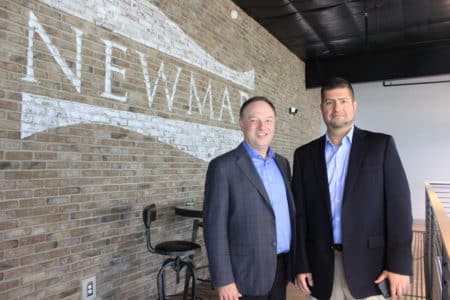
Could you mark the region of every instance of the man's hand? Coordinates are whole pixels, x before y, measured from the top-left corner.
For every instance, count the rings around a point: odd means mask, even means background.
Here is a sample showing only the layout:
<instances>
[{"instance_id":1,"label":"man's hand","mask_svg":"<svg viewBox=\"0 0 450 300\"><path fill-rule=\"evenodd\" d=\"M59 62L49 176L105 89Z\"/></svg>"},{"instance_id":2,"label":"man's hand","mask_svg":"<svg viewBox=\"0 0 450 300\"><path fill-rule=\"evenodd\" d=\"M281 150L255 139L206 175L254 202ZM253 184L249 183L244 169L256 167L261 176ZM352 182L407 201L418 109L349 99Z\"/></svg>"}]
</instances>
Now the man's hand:
<instances>
[{"instance_id":1,"label":"man's hand","mask_svg":"<svg viewBox=\"0 0 450 300\"><path fill-rule=\"evenodd\" d=\"M301 274L297 274L295 281L297 286L306 294L310 294L311 292L309 288L309 286L314 286L312 274L310 273L303 273Z\"/></svg>"},{"instance_id":2,"label":"man's hand","mask_svg":"<svg viewBox=\"0 0 450 300\"><path fill-rule=\"evenodd\" d=\"M409 289L410 285L410 280L408 275L404 275L396 273L394 273L384 270L380 275L375 281L376 285L382 281L387 278L389 280L391 297L400 296L405 295Z\"/></svg>"},{"instance_id":3,"label":"man's hand","mask_svg":"<svg viewBox=\"0 0 450 300\"><path fill-rule=\"evenodd\" d=\"M236 285L233 281L233 283L223 286L217 288L219 297L220 300L235 300L239 299L242 295L241 294L238 290Z\"/></svg>"}]
</instances>

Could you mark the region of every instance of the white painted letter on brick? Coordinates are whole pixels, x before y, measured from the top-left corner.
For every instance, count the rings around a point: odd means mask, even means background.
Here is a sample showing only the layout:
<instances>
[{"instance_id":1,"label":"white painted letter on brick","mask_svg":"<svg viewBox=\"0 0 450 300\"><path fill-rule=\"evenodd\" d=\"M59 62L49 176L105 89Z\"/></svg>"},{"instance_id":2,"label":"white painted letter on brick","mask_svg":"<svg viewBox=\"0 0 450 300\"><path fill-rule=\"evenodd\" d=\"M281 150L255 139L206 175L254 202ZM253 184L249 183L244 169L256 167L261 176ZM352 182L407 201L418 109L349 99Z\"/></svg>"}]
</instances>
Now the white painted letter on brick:
<instances>
[{"instance_id":1,"label":"white painted letter on brick","mask_svg":"<svg viewBox=\"0 0 450 300\"><path fill-rule=\"evenodd\" d=\"M240 103L241 107L242 105L249 97L247 93L243 91L239 90L240 99Z\"/></svg>"},{"instance_id":2,"label":"white painted letter on brick","mask_svg":"<svg viewBox=\"0 0 450 300\"><path fill-rule=\"evenodd\" d=\"M60 67L67 78L76 89L78 93L81 93L81 71L82 61L81 57L82 39L83 31L77 28L72 27L76 35L76 76L74 74L60 54L57 48L52 43L50 39L32 11L29 14L28 30L29 28L28 38L27 61L27 74L21 79L23 80L33 82L39 82L34 78L33 45L34 32L37 32Z\"/></svg>"},{"instance_id":3,"label":"white painted letter on brick","mask_svg":"<svg viewBox=\"0 0 450 300\"><path fill-rule=\"evenodd\" d=\"M173 105L173 101L176 91L179 79L179 76L183 68L177 67L176 77L172 87L172 91L173 92L169 93L169 87L168 89L167 77L165 73L165 68L164 61L161 61L160 67L157 76L153 85L153 90L151 87L150 76L147 67L147 55L141 52L136 51L139 55L142 68L147 95L149 107L151 108L153 103L155 94L158 87L160 77L164 83L164 89L168 107L171 112Z\"/></svg>"},{"instance_id":4,"label":"white painted letter on brick","mask_svg":"<svg viewBox=\"0 0 450 300\"><path fill-rule=\"evenodd\" d=\"M206 101L209 97L210 119L212 120L214 119L214 115L212 99L211 80L210 78L208 81L207 89L203 98L203 102L201 102L199 97L198 96L198 95L195 78L192 72L191 73L190 87L189 94L189 107L188 114L192 114L192 98L195 97L199 113L202 115L203 110L205 107Z\"/></svg>"},{"instance_id":5,"label":"white painted letter on brick","mask_svg":"<svg viewBox=\"0 0 450 300\"><path fill-rule=\"evenodd\" d=\"M156 91L158 85L159 77L156 78L155 83L152 90L151 85L149 74L147 67L147 55L141 52L137 51L138 55L139 55L143 73L148 102L149 108L151 108L154 100L154 98Z\"/></svg>"},{"instance_id":6,"label":"white painted letter on brick","mask_svg":"<svg viewBox=\"0 0 450 300\"><path fill-rule=\"evenodd\" d=\"M231 121L231 123L235 123L231 106L228 89L229 88L225 87L222 99L222 101L220 113L218 120L221 121L222 119L223 109L226 108L228 109L230 115ZM228 104L225 104L225 100L226 102Z\"/></svg>"},{"instance_id":7,"label":"white painted letter on brick","mask_svg":"<svg viewBox=\"0 0 450 300\"><path fill-rule=\"evenodd\" d=\"M127 102L127 93L125 93L125 96L120 96L112 94L111 84L112 76L112 71L117 72L121 74L125 78L126 69L125 69L112 66L112 47L116 48L126 53L127 47L117 44L107 40L103 40L106 46L105 51L105 82L104 91L102 94L103 97L105 97L123 102Z\"/></svg>"},{"instance_id":8,"label":"white painted letter on brick","mask_svg":"<svg viewBox=\"0 0 450 300\"><path fill-rule=\"evenodd\" d=\"M168 85L166 74L165 75L164 61L161 61L160 69L159 70L158 75L158 79L160 78L163 80L164 84L164 89L168 107L170 112L171 110L172 112L173 102L173 101L176 91L180 74L183 68L177 67L177 71L174 83L173 82L172 91L170 95ZM157 84L158 80L155 82L155 86Z\"/></svg>"}]
</instances>

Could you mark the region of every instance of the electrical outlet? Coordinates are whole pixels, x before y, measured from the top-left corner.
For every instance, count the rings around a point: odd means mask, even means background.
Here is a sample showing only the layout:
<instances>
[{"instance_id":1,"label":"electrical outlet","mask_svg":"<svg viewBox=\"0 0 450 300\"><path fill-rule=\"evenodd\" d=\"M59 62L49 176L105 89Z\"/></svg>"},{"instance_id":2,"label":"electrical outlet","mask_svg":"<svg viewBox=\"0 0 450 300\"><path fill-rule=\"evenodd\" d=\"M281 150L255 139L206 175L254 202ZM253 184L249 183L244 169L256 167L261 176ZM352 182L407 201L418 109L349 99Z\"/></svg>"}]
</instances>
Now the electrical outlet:
<instances>
[{"instance_id":1,"label":"electrical outlet","mask_svg":"<svg viewBox=\"0 0 450 300\"><path fill-rule=\"evenodd\" d=\"M92 300L96 298L96 277L95 276L82 280L82 300Z\"/></svg>"}]
</instances>

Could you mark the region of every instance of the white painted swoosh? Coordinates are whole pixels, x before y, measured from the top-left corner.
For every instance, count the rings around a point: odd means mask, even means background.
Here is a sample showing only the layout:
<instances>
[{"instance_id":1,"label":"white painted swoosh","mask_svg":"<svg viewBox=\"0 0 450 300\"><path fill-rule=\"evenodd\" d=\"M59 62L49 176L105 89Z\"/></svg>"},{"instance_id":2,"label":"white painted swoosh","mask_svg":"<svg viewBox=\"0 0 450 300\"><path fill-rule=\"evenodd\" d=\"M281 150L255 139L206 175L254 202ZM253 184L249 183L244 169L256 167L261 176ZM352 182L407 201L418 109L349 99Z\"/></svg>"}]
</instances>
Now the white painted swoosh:
<instances>
[{"instance_id":1,"label":"white painted swoosh","mask_svg":"<svg viewBox=\"0 0 450 300\"><path fill-rule=\"evenodd\" d=\"M152 136L160 141L171 145L182 151L202 160L207 161L236 147L243 139L241 131L233 130L181 121L101 107L26 93L22 93L21 139L49 129L85 123L96 124L103 124L116 126L148 136Z\"/></svg>"},{"instance_id":2,"label":"white painted swoosh","mask_svg":"<svg viewBox=\"0 0 450 300\"><path fill-rule=\"evenodd\" d=\"M250 90L254 90L254 70L243 72L236 71L224 65L218 61L201 47L185 33L157 7L147 1L125 1L103 0L40 0L41 2L82 19L111 30L135 41L162 52L175 57L190 64L217 75L225 79L233 82Z\"/></svg>"}]
</instances>

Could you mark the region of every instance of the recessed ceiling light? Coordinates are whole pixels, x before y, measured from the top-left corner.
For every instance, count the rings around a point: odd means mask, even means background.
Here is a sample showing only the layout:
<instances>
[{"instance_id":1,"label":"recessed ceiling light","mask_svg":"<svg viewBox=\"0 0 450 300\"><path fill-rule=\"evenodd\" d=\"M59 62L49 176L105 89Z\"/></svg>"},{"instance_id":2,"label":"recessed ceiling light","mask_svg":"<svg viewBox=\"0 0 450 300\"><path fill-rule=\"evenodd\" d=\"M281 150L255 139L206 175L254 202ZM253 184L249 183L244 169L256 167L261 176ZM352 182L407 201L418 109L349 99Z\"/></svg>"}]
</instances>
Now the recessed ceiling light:
<instances>
[{"instance_id":1,"label":"recessed ceiling light","mask_svg":"<svg viewBox=\"0 0 450 300\"><path fill-rule=\"evenodd\" d=\"M238 16L238 12L235 10L231 10L231 11L230 15L232 19L236 19Z\"/></svg>"}]
</instances>

